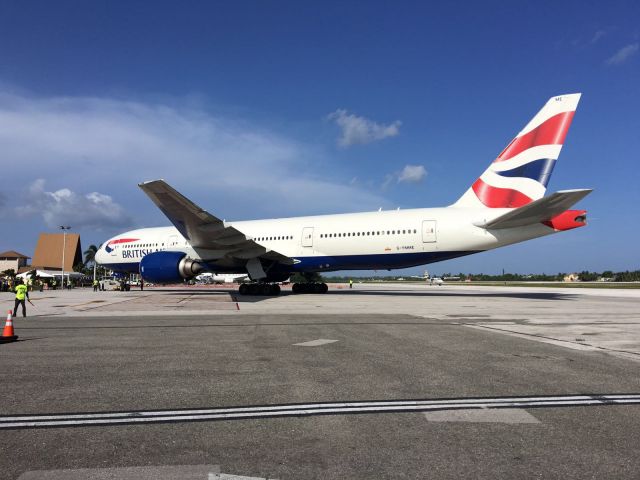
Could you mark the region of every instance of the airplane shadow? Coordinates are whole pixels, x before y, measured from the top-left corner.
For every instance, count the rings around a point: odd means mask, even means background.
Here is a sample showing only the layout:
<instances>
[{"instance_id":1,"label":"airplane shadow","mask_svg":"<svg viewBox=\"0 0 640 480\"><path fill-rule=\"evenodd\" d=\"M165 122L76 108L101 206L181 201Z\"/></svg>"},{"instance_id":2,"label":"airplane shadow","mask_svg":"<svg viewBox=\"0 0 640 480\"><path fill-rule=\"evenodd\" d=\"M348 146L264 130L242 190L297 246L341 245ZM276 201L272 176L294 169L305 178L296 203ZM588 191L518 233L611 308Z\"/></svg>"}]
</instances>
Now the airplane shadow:
<instances>
[{"instance_id":1,"label":"airplane shadow","mask_svg":"<svg viewBox=\"0 0 640 480\"><path fill-rule=\"evenodd\" d=\"M178 291L174 290L164 290L156 289L155 292L161 292L166 295L183 296L187 295L200 296L228 295L235 295L238 293L237 290L231 289L219 290L182 290Z\"/></svg>"},{"instance_id":2,"label":"airplane shadow","mask_svg":"<svg viewBox=\"0 0 640 480\"><path fill-rule=\"evenodd\" d=\"M282 290L281 297L293 295L299 296L303 295L311 299L316 296L321 296L346 297L350 295L403 298L426 298L430 297L435 298L449 297L456 298L467 298L472 301L475 298L497 298L530 300L561 301L574 300L578 297L573 294L568 294L552 292L493 292L481 293L477 292L469 293L465 293L437 291L393 291L355 290L334 290L330 289L326 294L294 294L290 291L286 290ZM278 297L242 295L240 295L235 291L229 291L236 302L243 303L254 303Z\"/></svg>"}]
</instances>

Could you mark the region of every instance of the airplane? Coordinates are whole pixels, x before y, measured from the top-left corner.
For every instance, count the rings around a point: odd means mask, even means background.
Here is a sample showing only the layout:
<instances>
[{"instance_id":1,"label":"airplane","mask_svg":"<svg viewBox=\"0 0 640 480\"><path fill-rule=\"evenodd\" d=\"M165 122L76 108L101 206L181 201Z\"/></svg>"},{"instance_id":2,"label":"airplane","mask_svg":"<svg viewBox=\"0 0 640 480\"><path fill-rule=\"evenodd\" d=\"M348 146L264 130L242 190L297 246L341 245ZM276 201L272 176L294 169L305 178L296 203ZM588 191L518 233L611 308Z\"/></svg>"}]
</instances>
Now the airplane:
<instances>
[{"instance_id":1,"label":"airplane","mask_svg":"<svg viewBox=\"0 0 640 480\"><path fill-rule=\"evenodd\" d=\"M144 280L156 284L183 282L204 272L248 274L252 282L239 285L240 295L276 295L281 292L277 283L296 273L308 274L347 270L397 269L418 266L469 255L579 227L586 226L586 210L570 210L573 205L590 193L591 189L564 190L545 196L546 188L562 147L581 95L577 93L552 97L455 203L447 207L398 210L228 222L205 211L162 180L153 180L138 185L161 210L174 226L132 230L110 238L96 252L96 262L115 271L140 273ZM293 283L292 293L326 293L328 289L325 283Z\"/></svg>"},{"instance_id":2,"label":"airplane","mask_svg":"<svg viewBox=\"0 0 640 480\"><path fill-rule=\"evenodd\" d=\"M212 272L207 272L196 276L195 279L202 282L207 283L223 284L228 283L241 283L248 280L248 274L219 274Z\"/></svg>"}]
</instances>

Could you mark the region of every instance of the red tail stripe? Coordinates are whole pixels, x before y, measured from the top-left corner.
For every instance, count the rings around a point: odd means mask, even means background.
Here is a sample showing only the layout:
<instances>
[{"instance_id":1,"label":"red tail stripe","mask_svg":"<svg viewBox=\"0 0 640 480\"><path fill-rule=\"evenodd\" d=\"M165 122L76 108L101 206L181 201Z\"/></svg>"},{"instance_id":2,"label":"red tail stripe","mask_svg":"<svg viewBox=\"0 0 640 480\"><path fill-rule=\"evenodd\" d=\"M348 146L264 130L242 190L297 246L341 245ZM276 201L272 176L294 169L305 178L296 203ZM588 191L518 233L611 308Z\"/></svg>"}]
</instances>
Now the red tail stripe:
<instances>
[{"instance_id":1,"label":"red tail stripe","mask_svg":"<svg viewBox=\"0 0 640 480\"><path fill-rule=\"evenodd\" d=\"M519 137L517 137L505 148L494 162L505 161L530 148L541 145L561 145L563 144L574 115L575 111L571 111L558 114L550 118L531 131Z\"/></svg>"},{"instance_id":2,"label":"red tail stripe","mask_svg":"<svg viewBox=\"0 0 640 480\"><path fill-rule=\"evenodd\" d=\"M532 202L532 199L516 190L494 187L483 182L482 179L479 179L471 186L480 201L486 206L490 208L517 208Z\"/></svg>"}]
</instances>

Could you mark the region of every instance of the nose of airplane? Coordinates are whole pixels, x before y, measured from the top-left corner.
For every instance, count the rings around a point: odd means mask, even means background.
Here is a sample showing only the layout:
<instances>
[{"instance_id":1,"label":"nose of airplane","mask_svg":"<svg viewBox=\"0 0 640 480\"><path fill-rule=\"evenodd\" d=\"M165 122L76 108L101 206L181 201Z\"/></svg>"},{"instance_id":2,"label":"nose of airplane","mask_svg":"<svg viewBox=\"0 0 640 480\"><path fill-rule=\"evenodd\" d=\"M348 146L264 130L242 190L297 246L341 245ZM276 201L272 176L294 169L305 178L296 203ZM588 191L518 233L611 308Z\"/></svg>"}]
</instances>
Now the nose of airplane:
<instances>
[{"instance_id":1,"label":"nose of airplane","mask_svg":"<svg viewBox=\"0 0 640 480\"><path fill-rule=\"evenodd\" d=\"M103 243L97 251L94 258L97 264L103 264L105 260L106 256L105 248Z\"/></svg>"}]
</instances>

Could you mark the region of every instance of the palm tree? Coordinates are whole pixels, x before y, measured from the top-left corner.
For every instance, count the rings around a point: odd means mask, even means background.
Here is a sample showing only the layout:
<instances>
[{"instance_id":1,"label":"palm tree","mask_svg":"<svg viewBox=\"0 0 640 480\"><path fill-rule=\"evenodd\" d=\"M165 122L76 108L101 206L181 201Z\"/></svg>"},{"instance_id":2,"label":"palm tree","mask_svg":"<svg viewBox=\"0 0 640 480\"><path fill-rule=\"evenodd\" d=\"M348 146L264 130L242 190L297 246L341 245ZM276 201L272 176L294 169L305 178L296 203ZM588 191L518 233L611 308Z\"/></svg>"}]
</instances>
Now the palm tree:
<instances>
[{"instance_id":1,"label":"palm tree","mask_svg":"<svg viewBox=\"0 0 640 480\"><path fill-rule=\"evenodd\" d=\"M94 263L95 263L95 256L98 250L98 247L92 244L87 249L84 253L85 259L85 264Z\"/></svg>"},{"instance_id":2,"label":"palm tree","mask_svg":"<svg viewBox=\"0 0 640 480\"><path fill-rule=\"evenodd\" d=\"M87 249L84 253L85 257L85 266L90 263L93 263L93 279L95 282L96 278L96 268L97 264L95 260L95 256L98 250L98 247L92 244Z\"/></svg>"}]
</instances>

